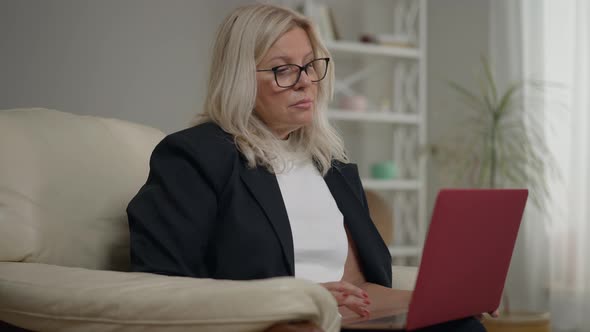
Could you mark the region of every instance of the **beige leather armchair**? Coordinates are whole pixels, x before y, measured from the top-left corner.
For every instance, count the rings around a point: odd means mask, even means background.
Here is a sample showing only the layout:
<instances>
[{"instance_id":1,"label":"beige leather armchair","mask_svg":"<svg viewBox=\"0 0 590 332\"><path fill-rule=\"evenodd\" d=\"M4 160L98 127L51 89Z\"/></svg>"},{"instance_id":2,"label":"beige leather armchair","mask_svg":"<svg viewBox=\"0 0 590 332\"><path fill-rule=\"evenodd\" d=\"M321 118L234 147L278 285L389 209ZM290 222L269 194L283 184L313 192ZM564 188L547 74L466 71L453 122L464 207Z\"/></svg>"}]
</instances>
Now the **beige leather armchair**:
<instances>
[{"instance_id":1,"label":"beige leather armchair","mask_svg":"<svg viewBox=\"0 0 590 332\"><path fill-rule=\"evenodd\" d=\"M324 288L311 282L294 278L278 278L255 281L229 281L162 276L153 274L128 272L128 231L125 207L147 177L149 154L165 134L155 129L120 120L78 115L44 109L17 109L0 111L0 321L32 330L45 331L262 331L279 322L296 321L312 321L326 331L339 331L340 319L334 299ZM394 270L396 287L411 290L415 273L413 269Z\"/></svg>"}]
</instances>

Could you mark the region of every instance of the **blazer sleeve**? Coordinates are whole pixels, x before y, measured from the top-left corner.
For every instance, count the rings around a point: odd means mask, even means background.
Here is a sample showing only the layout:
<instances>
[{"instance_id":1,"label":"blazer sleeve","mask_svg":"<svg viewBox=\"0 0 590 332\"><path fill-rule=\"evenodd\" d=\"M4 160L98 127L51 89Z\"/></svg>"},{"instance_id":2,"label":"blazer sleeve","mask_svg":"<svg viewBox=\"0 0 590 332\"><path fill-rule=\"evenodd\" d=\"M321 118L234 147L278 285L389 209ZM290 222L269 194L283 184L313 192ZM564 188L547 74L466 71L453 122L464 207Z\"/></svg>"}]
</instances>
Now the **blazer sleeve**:
<instances>
[{"instance_id":1,"label":"blazer sleeve","mask_svg":"<svg viewBox=\"0 0 590 332\"><path fill-rule=\"evenodd\" d=\"M391 270L392 259L387 246L383 240L370 216L368 204L362 182L359 175L357 166L354 164L348 164L343 169L346 179L350 181L351 187L356 189L355 192L357 194L369 222L365 225L366 229L370 231L371 237L367 236L366 239L372 238L375 240L370 244L376 248L370 254L364 257L365 261L365 265L371 265L371 274L365 276L368 281L387 287L391 288L392 284L392 268ZM357 240L357 245L366 238ZM365 273L369 272L366 269Z\"/></svg>"},{"instance_id":2,"label":"blazer sleeve","mask_svg":"<svg viewBox=\"0 0 590 332\"><path fill-rule=\"evenodd\" d=\"M210 180L206 177L195 153L191 149L186 139L180 136L168 136L157 145L150 159L150 172L146 183L128 205L127 210L130 233L131 270L137 272L146 272L178 276L207 277L209 273L205 264L209 235L214 224L217 212L217 199Z\"/></svg>"},{"instance_id":3,"label":"blazer sleeve","mask_svg":"<svg viewBox=\"0 0 590 332\"><path fill-rule=\"evenodd\" d=\"M350 163L352 164L346 164L346 167L350 170L347 173L348 176L345 176L346 179L350 179L352 188L355 188L355 192L358 196L361 202L366 213L370 216L369 208L364 189L358 170L358 165Z\"/></svg>"}]
</instances>

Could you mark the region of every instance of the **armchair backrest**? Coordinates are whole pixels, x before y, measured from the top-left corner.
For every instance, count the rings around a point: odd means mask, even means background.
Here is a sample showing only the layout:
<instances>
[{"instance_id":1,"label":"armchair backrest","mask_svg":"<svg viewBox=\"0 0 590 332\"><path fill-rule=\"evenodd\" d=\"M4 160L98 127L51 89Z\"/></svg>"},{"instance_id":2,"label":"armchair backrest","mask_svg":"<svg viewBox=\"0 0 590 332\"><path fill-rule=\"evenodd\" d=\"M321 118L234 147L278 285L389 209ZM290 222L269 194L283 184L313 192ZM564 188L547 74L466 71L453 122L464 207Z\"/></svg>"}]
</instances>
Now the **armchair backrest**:
<instances>
[{"instance_id":1,"label":"armchair backrest","mask_svg":"<svg viewBox=\"0 0 590 332\"><path fill-rule=\"evenodd\" d=\"M165 135L156 129L121 120L77 115L52 110L38 109L0 110L0 261L20 261L82 267L93 269L127 270L129 265L128 259L129 239L126 211L127 204L146 180L150 155L154 147Z\"/></svg>"}]
</instances>

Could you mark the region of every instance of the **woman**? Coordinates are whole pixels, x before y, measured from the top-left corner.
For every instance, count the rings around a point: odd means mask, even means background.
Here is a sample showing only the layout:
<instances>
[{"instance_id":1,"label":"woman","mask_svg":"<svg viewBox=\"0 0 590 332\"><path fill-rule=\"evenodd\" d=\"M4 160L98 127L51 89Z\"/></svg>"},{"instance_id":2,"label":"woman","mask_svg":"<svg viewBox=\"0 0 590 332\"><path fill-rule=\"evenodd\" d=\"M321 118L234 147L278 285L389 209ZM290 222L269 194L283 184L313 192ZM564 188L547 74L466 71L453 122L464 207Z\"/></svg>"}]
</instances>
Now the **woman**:
<instances>
[{"instance_id":1,"label":"woman","mask_svg":"<svg viewBox=\"0 0 590 332\"><path fill-rule=\"evenodd\" d=\"M236 9L224 20L217 35L203 115L199 117L195 126L168 136L156 147L151 158L149 178L127 208L131 235L131 263L134 271L193 277L243 280L287 276L306 278L320 283L333 294L342 311L350 310L367 317L371 303L369 295L374 292L392 292L391 259L387 248L370 218L365 197L356 166L348 162L341 139L327 121L325 111L332 94L334 75L329 53L306 18L290 10L270 5L257 4Z\"/></svg>"}]
</instances>

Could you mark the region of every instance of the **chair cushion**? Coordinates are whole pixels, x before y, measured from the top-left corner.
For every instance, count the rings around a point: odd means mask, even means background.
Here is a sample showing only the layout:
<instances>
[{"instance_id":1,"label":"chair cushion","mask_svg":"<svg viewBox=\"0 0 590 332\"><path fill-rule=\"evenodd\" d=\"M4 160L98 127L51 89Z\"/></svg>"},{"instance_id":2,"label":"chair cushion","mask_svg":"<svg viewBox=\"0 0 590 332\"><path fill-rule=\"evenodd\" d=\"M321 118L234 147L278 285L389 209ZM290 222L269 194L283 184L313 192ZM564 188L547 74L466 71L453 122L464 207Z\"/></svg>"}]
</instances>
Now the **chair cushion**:
<instances>
[{"instance_id":1,"label":"chair cushion","mask_svg":"<svg viewBox=\"0 0 590 332\"><path fill-rule=\"evenodd\" d=\"M131 273L111 271L94 271L85 269L33 263L0 262L0 320L35 331L201 331L220 332L261 331L278 322L308 320L315 322L327 332L339 331L340 319L334 297L323 287L310 281L287 277L248 281L236 281L163 276L145 273Z\"/></svg>"},{"instance_id":2,"label":"chair cushion","mask_svg":"<svg viewBox=\"0 0 590 332\"><path fill-rule=\"evenodd\" d=\"M128 203L146 179L150 154L156 144L163 138L164 134L156 129L120 120L70 114L53 110L36 108L5 110L0 112L0 261L16 261L33 262L98 269L126 270L128 266L128 229L125 209Z\"/></svg>"}]
</instances>

